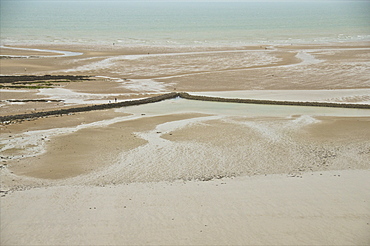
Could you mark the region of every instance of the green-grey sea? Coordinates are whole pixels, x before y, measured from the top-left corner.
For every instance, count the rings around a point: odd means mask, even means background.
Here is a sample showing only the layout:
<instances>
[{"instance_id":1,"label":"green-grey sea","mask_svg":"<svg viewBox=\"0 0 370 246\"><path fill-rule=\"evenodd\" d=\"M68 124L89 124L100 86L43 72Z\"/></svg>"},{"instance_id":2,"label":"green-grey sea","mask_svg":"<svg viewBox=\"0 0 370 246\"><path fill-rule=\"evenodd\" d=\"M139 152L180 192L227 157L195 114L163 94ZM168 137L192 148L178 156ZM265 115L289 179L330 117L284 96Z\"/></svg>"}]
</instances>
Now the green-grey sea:
<instances>
[{"instance_id":1,"label":"green-grey sea","mask_svg":"<svg viewBox=\"0 0 370 246\"><path fill-rule=\"evenodd\" d=\"M309 43L321 43L364 41L370 40L370 1L303 1L281 2L185 2L89 1L39 1L1 0L1 45L22 44L73 44L77 43L88 44L154 45L219 46L232 45Z\"/></svg>"}]
</instances>

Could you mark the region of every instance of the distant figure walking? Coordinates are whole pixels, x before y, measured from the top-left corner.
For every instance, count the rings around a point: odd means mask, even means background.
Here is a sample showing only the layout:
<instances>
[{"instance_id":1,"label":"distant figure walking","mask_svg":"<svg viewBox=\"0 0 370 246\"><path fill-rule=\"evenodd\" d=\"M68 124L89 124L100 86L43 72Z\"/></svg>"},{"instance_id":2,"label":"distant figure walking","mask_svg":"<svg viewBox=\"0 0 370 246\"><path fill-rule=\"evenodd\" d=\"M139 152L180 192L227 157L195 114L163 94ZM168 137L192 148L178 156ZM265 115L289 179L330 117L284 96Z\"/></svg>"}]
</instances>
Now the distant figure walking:
<instances>
[{"instance_id":1,"label":"distant figure walking","mask_svg":"<svg viewBox=\"0 0 370 246\"><path fill-rule=\"evenodd\" d=\"M117 98L115 98L115 102L117 102Z\"/></svg>"}]
</instances>

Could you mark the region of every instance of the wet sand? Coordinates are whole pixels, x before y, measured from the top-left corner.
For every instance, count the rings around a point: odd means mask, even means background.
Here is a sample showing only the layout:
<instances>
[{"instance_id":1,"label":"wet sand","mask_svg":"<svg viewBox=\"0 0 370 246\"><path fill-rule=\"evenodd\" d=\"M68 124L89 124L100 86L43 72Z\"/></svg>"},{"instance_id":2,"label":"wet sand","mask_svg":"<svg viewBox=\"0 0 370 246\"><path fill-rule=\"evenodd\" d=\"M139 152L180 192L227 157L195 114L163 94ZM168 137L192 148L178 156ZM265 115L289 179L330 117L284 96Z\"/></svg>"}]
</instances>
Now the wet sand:
<instances>
[{"instance_id":1,"label":"wet sand","mask_svg":"<svg viewBox=\"0 0 370 246\"><path fill-rule=\"evenodd\" d=\"M160 245L283 245L366 245L370 240L369 230L370 212L369 167L370 151L370 112L365 109L340 109L263 105L240 105L232 103L200 102L181 99L173 99L158 103L122 108L35 119L1 126L1 245L131 245L135 244ZM114 47L37 47L47 49L84 52L78 56L1 59L2 74L63 74L99 76L90 81L67 83L52 89L1 91L2 115L103 103L116 99L124 100L175 91L189 91L204 95L249 98L334 102L369 103L369 76L367 69L370 50L367 45L324 46L244 47L232 50L219 48L174 50L169 48L133 49ZM48 102L9 103L7 99L31 99L35 98L65 100L61 103Z\"/></svg>"},{"instance_id":2,"label":"wet sand","mask_svg":"<svg viewBox=\"0 0 370 246\"><path fill-rule=\"evenodd\" d=\"M106 103L115 99L124 100L132 98L145 97L149 94L164 93L171 91L201 92L206 91L231 91L292 90L296 93L305 90L333 90L366 89L370 88L369 79L370 75L368 70L370 51L368 43L337 46L307 46L245 47L225 48L221 47L205 48L197 48L141 47L131 48L119 46L103 47L55 46L40 46L32 48L70 51L84 53L76 56L46 57L23 59L1 59L1 75L42 75L46 74L63 75L84 75L93 76L91 81L63 83L53 89L11 91L1 90L1 114L24 113L36 110L51 109L76 104L83 104ZM62 103L34 104L20 104L10 103L4 100L18 98L35 99L46 98L66 100ZM8 54L20 51L1 48L1 52ZM368 100L368 98L360 98L359 102ZM302 96L308 94L304 92ZM26 96L23 91L27 92Z\"/></svg>"}]
</instances>

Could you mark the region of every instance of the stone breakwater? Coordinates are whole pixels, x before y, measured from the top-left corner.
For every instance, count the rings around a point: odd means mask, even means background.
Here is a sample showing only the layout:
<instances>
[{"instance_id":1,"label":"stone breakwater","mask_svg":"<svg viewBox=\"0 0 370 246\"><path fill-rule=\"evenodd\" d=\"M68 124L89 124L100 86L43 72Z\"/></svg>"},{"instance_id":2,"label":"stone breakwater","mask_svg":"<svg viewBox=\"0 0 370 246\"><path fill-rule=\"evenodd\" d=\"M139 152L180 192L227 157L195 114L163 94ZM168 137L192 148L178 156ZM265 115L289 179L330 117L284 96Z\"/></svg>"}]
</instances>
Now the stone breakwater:
<instances>
[{"instance_id":1,"label":"stone breakwater","mask_svg":"<svg viewBox=\"0 0 370 246\"><path fill-rule=\"evenodd\" d=\"M30 119L56 115L64 115L74 113L91 111L108 109L124 107L138 105L158 102L169 99L176 98L178 95L178 93L170 93L157 96L142 99L113 103L95 105L80 107L48 111L38 112L26 114L3 116L0 117L0 121L2 123L11 121L20 120Z\"/></svg>"},{"instance_id":2,"label":"stone breakwater","mask_svg":"<svg viewBox=\"0 0 370 246\"><path fill-rule=\"evenodd\" d=\"M359 104L341 103L319 102L310 102L288 101L259 100L253 99L248 99L226 98L191 95L185 92L173 92L165 94L148 98L114 103L102 104L89 106L64 109L50 111L38 112L26 114L3 116L0 117L0 122L3 123L9 122L17 120L22 120L43 117L57 115L62 115L81 112L100 110L124 107L145 104L159 102L164 100L171 99L179 97L184 99L206 101L235 103L256 104L296 106L325 107L349 108L364 109L370 109L370 104Z\"/></svg>"},{"instance_id":3,"label":"stone breakwater","mask_svg":"<svg viewBox=\"0 0 370 246\"><path fill-rule=\"evenodd\" d=\"M283 101L268 100L250 99L227 98L225 98L204 96L192 95L185 92L180 92L178 96L185 99L194 100L206 101L225 102L235 103L256 104L278 105L295 106L300 106L323 107L328 107L347 108L370 109L370 104L359 104L341 103L321 102L317 102Z\"/></svg>"}]
</instances>

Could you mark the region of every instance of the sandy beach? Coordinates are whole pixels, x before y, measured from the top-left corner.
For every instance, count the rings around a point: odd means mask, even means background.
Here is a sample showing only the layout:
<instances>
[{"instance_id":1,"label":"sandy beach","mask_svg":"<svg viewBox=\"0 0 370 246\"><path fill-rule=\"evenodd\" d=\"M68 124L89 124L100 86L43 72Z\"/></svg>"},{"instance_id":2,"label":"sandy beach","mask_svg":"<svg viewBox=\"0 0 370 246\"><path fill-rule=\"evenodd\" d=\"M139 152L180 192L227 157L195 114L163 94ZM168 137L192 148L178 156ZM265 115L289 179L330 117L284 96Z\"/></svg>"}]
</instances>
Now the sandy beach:
<instances>
[{"instance_id":1,"label":"sandy beach","mask_svg":"<svg viewBox=\"0 0 370 246\"><path fill-rule=\"evenodd\" d=\"M1 167L1 245L366 245L370 243L370 110L366 109L260 105L198 101L175 98L151 104L3 122L0 127ZM365 42L329 45L298 45L226 47L148 47L53 45L1 48L1 76L88 75L86 80L55 80L30 82L0 83L0 116L4 116L119 102L184 91L197 95L249 99L364 104L370 104L370 44Z\"/></svg>"}]
</instances>

